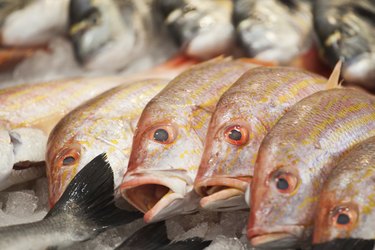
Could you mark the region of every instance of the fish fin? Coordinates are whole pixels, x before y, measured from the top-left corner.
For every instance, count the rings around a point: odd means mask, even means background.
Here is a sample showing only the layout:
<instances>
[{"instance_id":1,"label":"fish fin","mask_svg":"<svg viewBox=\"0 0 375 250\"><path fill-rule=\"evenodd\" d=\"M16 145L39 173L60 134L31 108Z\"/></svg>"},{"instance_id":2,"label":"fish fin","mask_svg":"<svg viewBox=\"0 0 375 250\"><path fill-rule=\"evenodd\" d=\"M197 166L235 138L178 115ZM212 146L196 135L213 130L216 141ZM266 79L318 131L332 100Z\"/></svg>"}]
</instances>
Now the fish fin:
<instances>
[{"instance_id":1,"label":"fish fin","mask_svg":"<svg viewBox=\"0 0 375 250\"><path fill-rule=\"evenodd\" d=\"M314 244L312 249L315 250L374 250L375 240L356 239L352 238L348 238L346 239L335 239L331 241L318 244Z\"/></svg>"},{"instance_id":2,"label":"fish fin","mask_svg":"<svg viewBox=\"0 0 375 250\"><path fill-rule=\"evenodd\" d=\"M164 221L160 221L162 222L153 223L146 226L138 230L124 241L121 245L116 248L116 250L125 250L129 249L136 250L149 250L160 249L160 247L164 246L170 243L170 241L167 236L167 231L166 226Z\"/></svg>"},{"instance_id":3,"label":"fish fin","mask_svg":"<svg viewBox=\"0 0 375 250\"><path fill-rule=\"evenodd\" d=\"M252 64L253 64L261 66L276 66L279 64L275 61L265 61L253 58L240 58L236 60L239 61L247 63Z\"/></svg>"},{"instance_id":4,"label":"fish fin","mask_svg":"<svg viewBox=\"0 0 375 250\"><path fill-rule=\"evenodd\" d=\"M329 89L340 88L341 86L342 81L340 81L340 77L342 65L342 61L340 60L339 60L333 70L327 82L326 90L327 89Z\"/></svg>"},{"instance_id":5,"label":"fish fin","mask_svg":"<svg viewBox=\"0 0 375 250\"><path fill-rule=\"evenodd\" d=\"M68 213L80 219L95 223L96 227L95 230L99 231L111 226L121 225L142 217L142 213L138 212L130 212L117 208L114 204L114 179L112 170L109 164L106 160L107 158L104 153L97 156L80 171L78 173L69 184L59 200L46 216L46 218L55 216L62 213Z\"/></svg>"},{"instance_id":6,"label":"fish fin","mask_svg":"<svg viewBox=\"0 0 375 250\"><path fill-rule=\"evenodd\" d=\"M190 238L183 241L181 241L173 242L168 245L164 247L159 248L159 250L201 250L205 248L210 245L212 241L203 239L198 237L193 237L195 238Z\"/></svg>"}]
</instances>

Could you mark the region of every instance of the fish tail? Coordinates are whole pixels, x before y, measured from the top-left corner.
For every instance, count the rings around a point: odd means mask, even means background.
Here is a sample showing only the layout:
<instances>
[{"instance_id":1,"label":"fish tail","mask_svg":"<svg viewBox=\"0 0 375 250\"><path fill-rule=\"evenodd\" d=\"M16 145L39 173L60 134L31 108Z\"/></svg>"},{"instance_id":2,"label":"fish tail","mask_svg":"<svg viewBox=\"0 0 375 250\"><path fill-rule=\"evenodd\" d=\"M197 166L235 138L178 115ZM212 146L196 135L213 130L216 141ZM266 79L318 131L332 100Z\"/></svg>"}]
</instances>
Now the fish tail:
<instances>
[{"instance_id":1,"label":"fish tail","mask_svg":"<svg viewBox=\"0 0 375 250\"><path fill-rule=\"evenodd\" d=\"M59 200L49 212L46 217L51 217L63 213L69 213L83 221L87 222L91 222L95 224L94 230L101 231L111 226L115 226L128 223L143 216L140 212L130 212L117 208L114 203L114 181L112 169L106 159L106 154L102 154L97 156L82 169L72 180Z\"/></svg>"},{"instance_id":2,"label":"fish tail","mask_svg":"<svg viewBox=\"0 0 375 250\"><path fill-rule=\"evenodd\" d=\"M331 241L318 244L314 244L312 250L373 250L374 246L375 240L356 239L352 238L348 238L346 239L336 239Z\"/></svg>"},{"instance_id":3,"label":"fish tail","mask_svg":"<svg viewBox=\"0 0 375 250\"><path fill-rule=\"evenodd\" d=\"M332 89L341 87L341 85L342 81L340 81L340 77L342 65L342 61L340 60L339 60L333 70L327 82L326 90L327 89Z\"/></svg>"}]
</instances>

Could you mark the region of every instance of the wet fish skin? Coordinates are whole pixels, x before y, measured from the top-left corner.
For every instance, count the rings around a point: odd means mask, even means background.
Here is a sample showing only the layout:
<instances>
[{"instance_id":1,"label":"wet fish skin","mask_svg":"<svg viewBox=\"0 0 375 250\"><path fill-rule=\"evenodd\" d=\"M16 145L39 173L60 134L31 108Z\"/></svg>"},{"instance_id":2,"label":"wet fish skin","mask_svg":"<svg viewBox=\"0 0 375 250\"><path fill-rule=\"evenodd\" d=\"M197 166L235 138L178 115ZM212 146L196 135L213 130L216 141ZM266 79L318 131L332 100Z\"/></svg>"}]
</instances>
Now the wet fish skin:
<instances>
[{"instance_id":1,"label":"wet fish skin","mask_svg":"<svg viewBox=\"0 0 375 250\"><path fill-rule=\"evenodd\" d=\"M221 94L243 73L254 65L248 63L219 58L192 67L175 78L156 96L146 106L137 125L134 137L128 170L124 177L120 190L124 198L137 208L146 214L144 218L146 222L158 221L177 214L190 213L196 210L198 205L198 198L193 189L193 182L196 176L203 148L203 142L206 135L208 123L215 106ZM159 139L154 141L155 132Z\"/></svg>"},{"instance_id":2,"label":"wet fish skin","mask_svg":"<svg viewBox=\"0 0 375 250\"><path fill-rule=\"evenodd\" d=\"M318 92L304 99L298 103L285 115L280 119L263 141L259 150L254 173L254 177L251 186L251 208L248 227L248 236L252 245L264 247L291 247L303 245L311 238L312 232L314 213L323 184L340 157L347 152L357 143L375 135L375 98L361 90L349 89L336 89Z\"/></svg>"},{"instance_id":3,"label":"wet fish skin","mask_svg":"<svg viewBox=\"0 0 375 250\"><path fill-rule=\"evenodd\" d=\"M234 43L234 29L231 23L232 2L228 0L222 0L218 1L212 0L201 1L193 0L179 0L175 1L167 0L154 0L155 10L161 13L164 23L167 27L171 35L184 53L195 58L206 59L223 54L227 54L233 49Z\"/></svg>"},{"instance_id":4,"label":"wet fish skin","mask_svg":"<svg viewBox=\"0 0 375 250\"><path fill-rule=\"evenodd\" d=\"M67 113L83 102L107 90L124 82L124 78L118 77L102 77L100 78L88 78L84 79L80 78L56 81L30 85L23 85L0 89L0 150L1 154L0 169L0 189L3 189L11 185L15 184L11 175L17 175L13 169L14 164L25 162L40 162L45 160L46 144L48 135L57 122ZM41 171L37 171L34 176L31 174L17 181L26 181L41 175Z\"/></svg>"},{"instance_id":5,"label":"wet fish skin","mask_svg":"<svg viewBox=\"0 0 375 250\"><path fill-rule=\"evenodd\" d=\"M312 41L312 35L313 27L312 20L311 5L309 1L284 0L267 0L263 1L251 0L234 0L233 22L236 30L237 39L247 56L266 61L273 61L284 65L289 63L300 54L310 48Z\"/></svg>"},{"instance_id":6,"label":"wet fish skin","mask_svg":"<svg viewBox=\"0 0 375 250\"><path fill-rule=\"evenodd\" d=\"M375 31L375 25L373 21L375 16L375 3L372 1L361 0L363 1L335 0L326 1L322 0L318 0L314 2L314 26L317 35L322 56L328 64L332 66L339 60L344 61L343 74L344 79L349 82L359 84L368 88L374 88L373 83L375 79L375 39L373 35Z\"/></svg>"},{"instance_id":7,"label":"wet fish skin","mask_svg":"<svg viewBox=\"0 0 375 250\"><path fill-rule=\"evenodd\" d=\"M314 226L314 232L313 243L321 243L331 241L338 238L347 238L373 240L375 239L374 227L372 222L375 217L375 210L372 202L374 198L375 157L373 153L375 149L375 137L372 137L360 143L340 160L327 179L321 192L316 211L316 218ZM348 219L345 224L340 223L339 218Z\"/></svg>"},{"instance_id":8,"label":"wet fish skin","mask_svg":"<svg viewBox=\"0 0 375 250\"><path fill-rule=\"evenodd\" d=\"M114 188L113 177L113 173L109 164L107 163L105 154L101 154L88 163L79 174L78 173L69 185L59 201L49 212L43 220L37 222L4 227L0 228L0 245L1 249L43 249L49 247L64 246L68 246L76 242L84 241L93 237L102 231L109 227L131 222L141 216L136 212L126 212L115 207L113 200L113 192Z\"/></svg>"},{"instance_id":9,"label":"wet fish skin","mask_svg":"<svg viewBox=\"0 0 375 250\"><path fill-rule=\"evenodd\" d=\"M163 79L148 79L131 81L109 90L81 105L65 116L56 126L48 138L46 158L47 168L47 173L49 184L49 201L51 207L57 201L70 181L86 164L90 159L101 151L105 151L114 173L115 189L121 184L122 178L127 168L134 131L136 125L144 107L155 95L165 87L169 80Z\"/></svg>"},{"instance_id":10,"label":"wet fish skin","mask_svg":"<svg viewBox=\"0 0 375 250\"><path fill-rule=\"evenodd\" d=\"M263 139L281 117L296 103L305 97L326 88L327 79L318 75L294 68L280 67L259 67L248 71L239 78L221 97L212 116L206 138L204 151L194 186L196 192L203 197L199 204L204 208L211 210L235 210L248 208L244 195L246 189L251 181L254 171L254 167L259 147ZM241 140L231 140L228 133L233 130L241 133Z\"/></svg>"}]
</instances>

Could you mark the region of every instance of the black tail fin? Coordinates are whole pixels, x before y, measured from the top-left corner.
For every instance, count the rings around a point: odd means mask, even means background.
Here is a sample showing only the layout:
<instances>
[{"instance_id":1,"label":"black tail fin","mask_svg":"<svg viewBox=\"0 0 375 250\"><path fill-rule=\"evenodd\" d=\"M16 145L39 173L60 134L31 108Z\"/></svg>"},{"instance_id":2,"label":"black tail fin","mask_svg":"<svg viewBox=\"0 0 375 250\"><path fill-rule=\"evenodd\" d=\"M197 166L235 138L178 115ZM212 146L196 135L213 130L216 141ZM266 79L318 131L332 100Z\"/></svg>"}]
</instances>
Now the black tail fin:
<instances>
[{"instance_id":1,"label":"black tail fin","mask_svg":"<svg viewBox=\"0 0 375 250\"><path fill-rule=\"evenodd\" d=\"M347 238L349 239L337 239L327 242L319 244L313 245L313 250L373 250L374 246L375 240L371 240L359 239Z\"/></svg>"},{"instance_id":2,"label":"black tail fin","mask_svg":"<svg viewBox=\"0 0 375 250\"><path fill-rule=\"evenodd\" d=\"M174 242L169 244L169 245L159 248L159 250L202 250L211 244L211 241L206 241L201 238L197 237L195 237L182 241Z\"/></svg>"},{"instance_id":3,"label":"black tail fin","mask_svg":"<svg viewBox=\"0 0 375 250\"><path fill-rule=\"evenodd\" d=\"M94 222L97 226L94 230L100 231L110 226L114 226L128 223L143 216L140 212L130 212L123 210L121 210L114 205L114 183L112 170L108 162L106 162L106 156L104 153L97 156L82 169L72 180L59 200L46 216L47 217L53 216L62 213L69 213L83 220Z\"/></svg>"},{"instance_id":4,"label":"black tail fin","mask_svg":"<svg viewBox=\"0 0 375 250\"><path fill-rule=\"evenodd\" d=\"M140 229L133 234L120 245L115 249L118 250L155 250L159 249L163 246L167 245L170 241L167 236L166 226L164 221L150 224Z\"/></svg>"}]
</instances>

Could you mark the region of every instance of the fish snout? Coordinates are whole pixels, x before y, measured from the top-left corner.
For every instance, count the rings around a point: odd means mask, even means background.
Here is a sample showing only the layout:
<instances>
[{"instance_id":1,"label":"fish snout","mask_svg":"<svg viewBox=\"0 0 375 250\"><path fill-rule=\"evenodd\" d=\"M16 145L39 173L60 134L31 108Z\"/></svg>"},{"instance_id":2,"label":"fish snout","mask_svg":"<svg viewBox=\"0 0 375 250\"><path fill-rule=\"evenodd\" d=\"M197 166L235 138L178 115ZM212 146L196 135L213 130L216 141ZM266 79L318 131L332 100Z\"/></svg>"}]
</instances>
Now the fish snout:
<instances>
[{"instance_id":1,"label":"fish snout","mask_svg":"<svg viewBox=\"0 0 375 250\"><path fill-rule=\"evenodd\" d=\"M184 214L191 213L197 210L199 198L193 190L192 184L188 177L186 178L179 176L167 176L155 171L155 173L134 173L130 175L126 175L120 189L122 196L131 204L139 210L145 213L144 220L148 223L163 220L178 214Z\"/></svg>"},{"instance_id":2,"label":"fish snout","mask_svg":"<svg viewBox=\"0 0 375 250\"><path fill-rule=\"evenodd\" d=\"M215 177L203 179L196 183L194 187L196 192L202 197L200 204L201 207L208 210L219 211L225 211L245 209L249 208L246 203L244 195L248 186L251 181L250 175L245 177Z\"/></svg>"}]
</instances>

